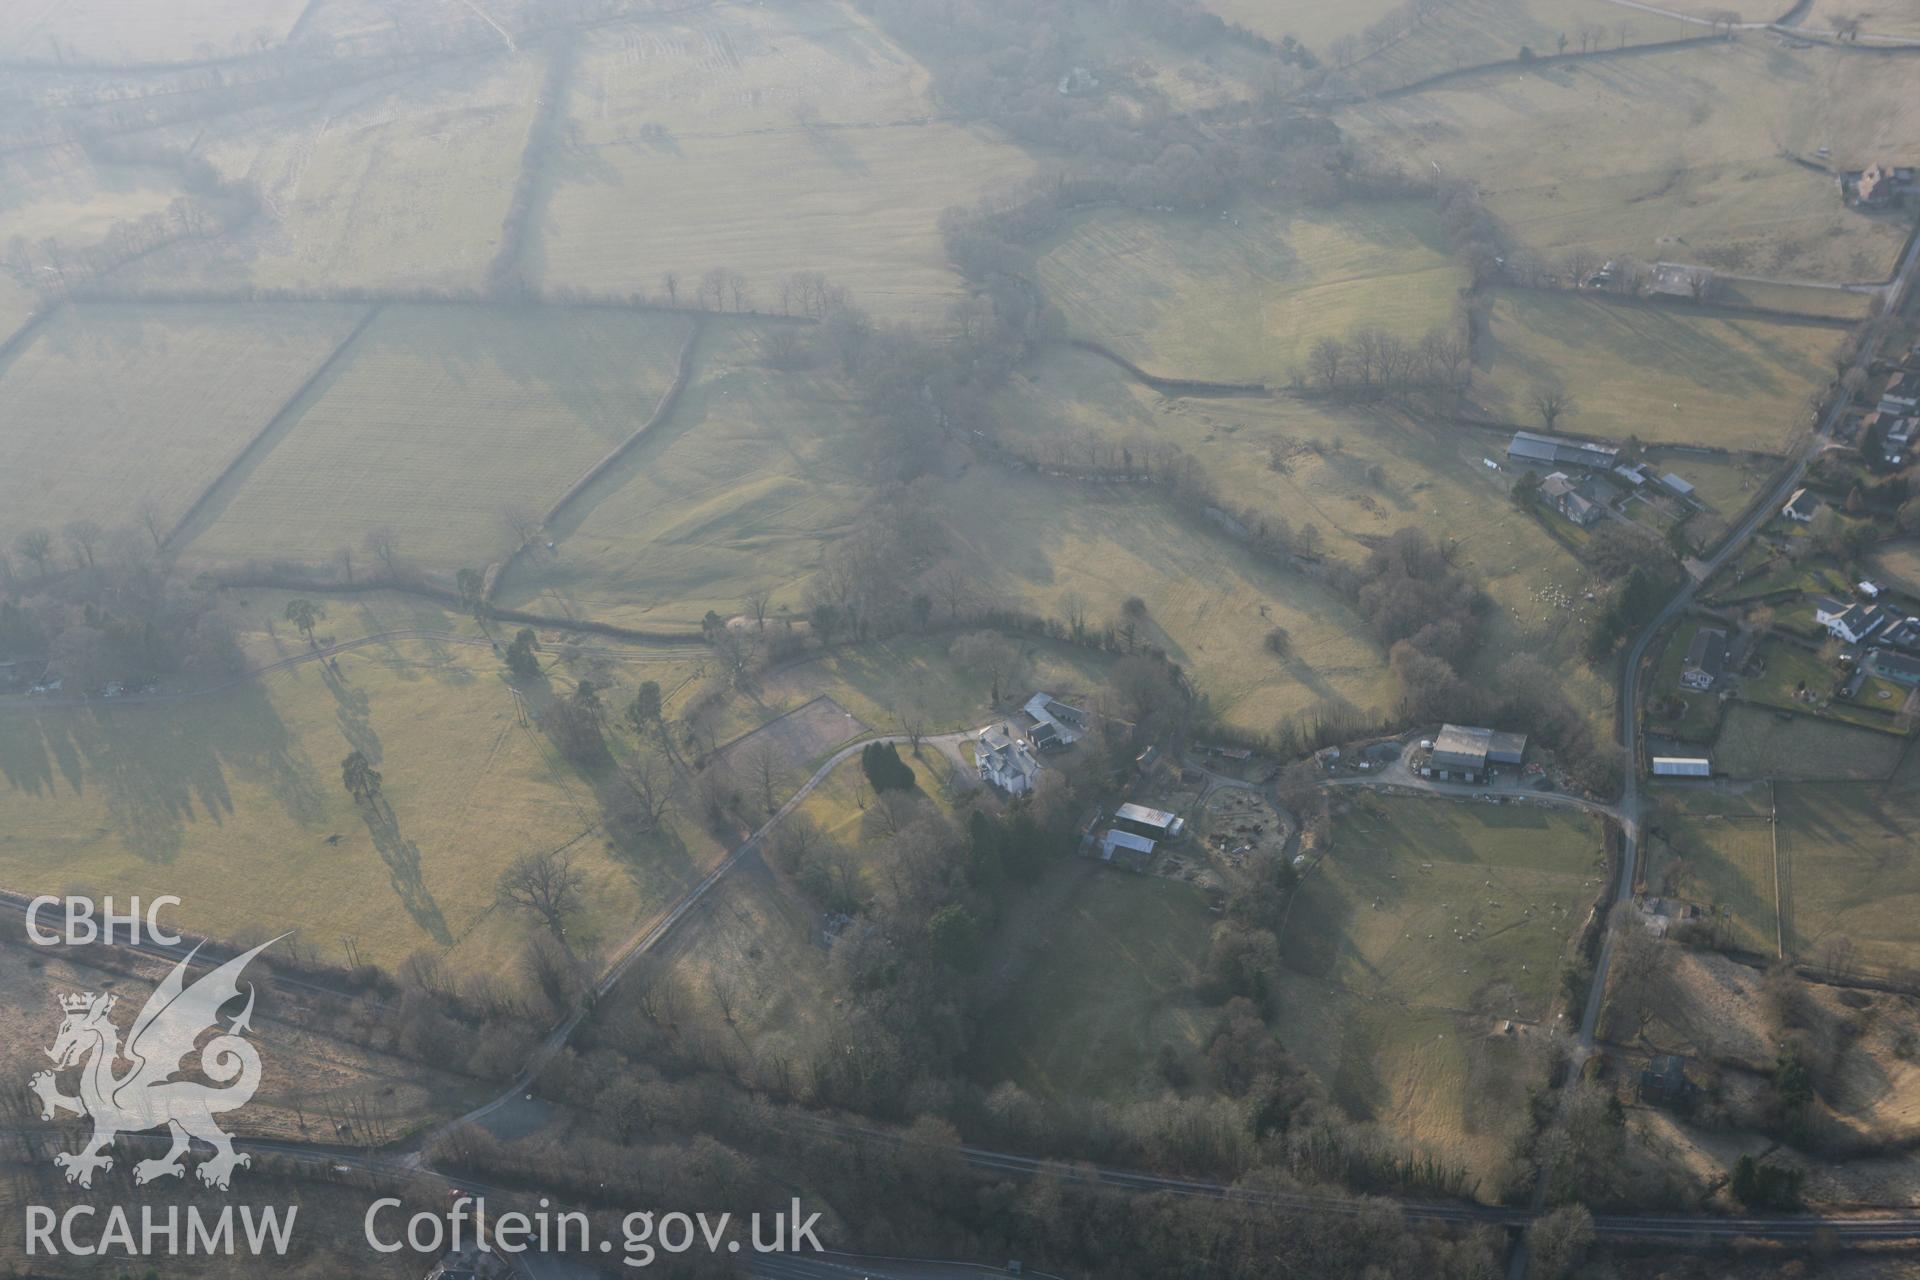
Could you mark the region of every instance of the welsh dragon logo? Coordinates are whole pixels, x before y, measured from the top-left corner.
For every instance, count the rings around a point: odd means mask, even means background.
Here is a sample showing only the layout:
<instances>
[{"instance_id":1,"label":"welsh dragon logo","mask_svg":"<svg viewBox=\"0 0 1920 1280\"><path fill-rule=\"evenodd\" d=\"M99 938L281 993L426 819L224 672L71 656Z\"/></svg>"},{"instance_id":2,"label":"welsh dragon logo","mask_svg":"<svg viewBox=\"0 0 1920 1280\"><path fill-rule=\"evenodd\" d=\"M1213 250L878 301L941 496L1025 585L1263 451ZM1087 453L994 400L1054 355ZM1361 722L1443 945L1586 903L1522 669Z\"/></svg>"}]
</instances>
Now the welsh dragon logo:
<instances>
[{"instance_id":1,"label":"welsh dragon logo","mask_svg":"<svg viewBox=\"0 0 1920 1280\"><path fill-rule=\"evenodd\" d=\"M92 1136L77 1151L54 1156L68 1181L87 1189L95 1171L112 1169L110 1150L117 1136L165 1127L172 1147L160 1158L140 1160L134 1168L136 1184L185 1173L184 1161L195 1138L213 1148L214 1154L197 1167L197 1175L207 1186L227 1190L234 1168L250 1164L250 1157L237 1152L215 1118L247 1104L260 1084L261 1064L257 1050L247 1039L254 1002L254 986L246 984L246 1004L224 1032L219 1029L220 1010L241 996L240 974L271 941L232 958L187 986L185 978L196 949L169 971L135 1019L123 1050L118 1029L109 1017L119 997L91 992L60 997L65 1017L49 1054L57 1067L34 1075L29 1087L40 1098L42 1120L64 1111L92 1118ZM198 1071L214 1084L172 1079L207 1030L217 1031L199 1050ZM58 1075L78 1067L78 1097L61 1093ZM119 1075L114 1068L123 1061L131 1065Z\"/></svg>"}]
</instances>

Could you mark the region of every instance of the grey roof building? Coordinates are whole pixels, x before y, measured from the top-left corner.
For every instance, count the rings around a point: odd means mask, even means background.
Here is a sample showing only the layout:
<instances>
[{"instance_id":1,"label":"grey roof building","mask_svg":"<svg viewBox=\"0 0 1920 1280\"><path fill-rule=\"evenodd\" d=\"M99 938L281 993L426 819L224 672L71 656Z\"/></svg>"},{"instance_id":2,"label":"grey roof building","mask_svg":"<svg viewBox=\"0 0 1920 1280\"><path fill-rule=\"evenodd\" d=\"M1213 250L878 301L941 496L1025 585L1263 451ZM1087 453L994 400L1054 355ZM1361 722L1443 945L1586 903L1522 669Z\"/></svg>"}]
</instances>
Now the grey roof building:
<instances>
[{"instance_id":1,"label":"grey roof building","mask_svg":"<svg viewBox=\"0 0 1920 1280\"><path fill-rule=\"evenodd\" d=\"M1520 431L1515 434L1507 449L1508 459L1562 465L1571 465L1611 470L1617 464L1618 450L1589 442Z\"/></svg>"},{"instance_id":2,"label":"grey roof building","mask_svg":"<svg viewBox=\"0 0 1920 1280\"><path fill-rule=\"evenodd\" d=\"M1460 770L1475 773L1483 772L1489 764L1521 764L1524 756L1526 741L1525 735L1500 732L1485 728L1445 724L1434 740L1430 764L1437 769Z\"/></svg>"},{"instance_id":3,"label":"grey roof building","mask_svg":"<svg viewBox=\"0 0 1920 1280\"><path fill-rule=\"evenodd\" d=\"M1702 627L1695 632L1683 662L1680 683L1687 688L1700 691L1710 690L1722 671L1726 648L1724 630Z\"/></svg>"}]
</instances>

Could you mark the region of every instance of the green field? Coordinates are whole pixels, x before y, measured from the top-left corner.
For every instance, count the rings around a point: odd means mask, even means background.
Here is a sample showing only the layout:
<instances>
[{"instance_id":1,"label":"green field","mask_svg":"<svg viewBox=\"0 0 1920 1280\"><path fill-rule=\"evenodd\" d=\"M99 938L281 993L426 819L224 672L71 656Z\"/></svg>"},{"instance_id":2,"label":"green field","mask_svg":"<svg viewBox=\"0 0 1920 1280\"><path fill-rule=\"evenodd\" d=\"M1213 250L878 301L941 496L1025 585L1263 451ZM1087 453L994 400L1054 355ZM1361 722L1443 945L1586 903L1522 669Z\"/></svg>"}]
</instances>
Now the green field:
<instances>
[{"instance_id":1,"label":"green field","mask_svg":"<svg viewBox=\"0 0 1920 1280\"><path fill-rule=\"evenodd\" d=\"M273 116L222 116L197 140L199 152L230 180L251 183L261 195L262 212L219 245L187 244L143 260L124 274L135 283L245 286L296 289L478 288L498 249L544 69L537 51L513 56L447 60L370 92L363 84L295 102Z\"/></svg>"},{"instance_id":2,"label":"green field","mask_svg":"<svg viewBox=\"0 0 1920 1280\"><path fill-rule=\"evenodd\" d=\"M1024 940L1038 949L1029 970L987 1020L975 1058L977 1073L989 1080L1009 1079L1043 1097L1128 1098L1160 1092L1146 1081L1163 1044L1182 1056L1198 1052L1216 1015L1192 997L1214 921L1199 890L1171 881L1096 868L1088 874L1074 867L1085 879L1064 907L1034 925L1037 935Z\"/></svg>"},{"instance_id":3,"label":"green field","mask_svg":"<svg viewBox=\"0 0 1920 1280\"><path fill-rule=\"evenodd\" d=\"M1884 780L1902 757L1907 743L1892 734L1863 729L1802 714L1783 720L1770 709L1736 702L1729 706L1713 751L1717 770L1733 776L1815 781Z\"/></svg>"},{"instance_id":4,"label":"green field","mask_svg":"<svg viewBox=\"0 0 1920 1280\"><path fill-rule=\"evenodd\" d=\"M1344 83L1359 91L1404 85L1437 74L1515 59L1524 46L1541 55L1557 52L1564 36L1567 52L1615 48L1703 35L1706 30L1649 10L1625 11L1602 0L1445 0L1434 6L1425 20L1401 38L1371 51L1363 41L1359 57L1343 70Z\"/></svg>"},{"instance_id":5,"label":"green field","mask_svg":"<svg viewBox=\"0 0 1920 1280\"><path fill-rule=\"evenodd\" d=\"M393 306L383 312L273 436L268 450L227 481L186 534L185 554L197 559L230 561L275 558L325 564L347 547L371 567L361 542L374 529L389 529L401 561L446 576L462 566L482 567L513 550L512 516L540 517L582 473L647 420L671 381L688 322L681 318L617 312Z\"/></svg>"},{"instance_id":6,"label":"green field","mask_svg":"<svg viewBox=\"0 0 1920 1280\"><path fill-rule=\"evenodd\" d=\"M306 0L166 0L165 4L139 0L21 0L0 10L0 56L44 62L152 62L181 61L247 52L283 39L306 5Z\"/></svg>"},{"instance_id":7,"label":"green field","mask_svg":"<svg viewBox=\"0 0 1920 1280\"><path fill-rule=\"evenodd\" d=\"M1660 828L1660 838L1650 846L1646 881L1650 893L1673 896L1723 912L1731 921L1730 939L1735 947L1767 955L1775 954L1778 921L1770 789L1760 785L1741 794L1674 787L1655 789L1658 810L1651 823Z\"/></svg>"},{"instance_id":8,"label":"green field","mask_svg":"<svg viewBox=\"0 0 1920 1280\"><path fill-rule=\"evenodd\" d=\"M1882 544L1871 553L1871 569L1874 580L1915 595L1920 595L1920 540L1901 539Z\"/></svg>"},{"instance_id":9,"label":"green field","mask_svg":"<svg viewBox=\"0 0 1920 1280\"><path fill-rule=\"evenodd\" d=\"M1482 346L1476 394L1489 417L1538 428L1531 397L1544 386L1559 385L1571 395L1574 406L1556 424L1560 432L1744 450L1784 452L1791 436L1808 424L1808 396L1832 376L1828 355L1844 337L1839 330L1695 311L1683 305L1612 303L1567 292L1506 291L1497 295L1490 322L1491 340Z\"/></svg>"},{"instance_id":10,"label":"green field","mask_svg":"<svg viewBox=\"0 0 1920 1280\"><path fill-rule=\"evenodd\" d=\"M1283 1014L1278 1034L1350 1111L1485 1175L1496 1169L1524 1122L1522 1100L1540 1081L1539 1029L1530 1025L1511 1038L1500 1033L1505 1020L1554 1021L1562 964L1574 933L1603 889L1605 858L1599 824L1580 815L1528 805L1493 806L1424 799L1385 799L1359 794L1336 825L1332 849L1301 884L1281 946L1290 974L1277 984Z\"/></svg>"},{"instance_id":11,"label":"green field","mask_svg":"<svg viewBox=\"0 0 1920 1280\"><path fill-rule=\"evenodd\" d=\"M1321 337L1347 338L1361 328L1377 327L1414 342L1429 330L1451 326L1465 274L1452 260L1431 207L1415 202L1354 202L1322 210L1284 209L1242 200L1221 216L1177 216L1109 209L1084 215L1041 248L1038 275L1051 300L1063 310L1074 335L1102 342L1157 375L1208 380L1284 384L1293 370L1306 371L1308 350Z\"/></svg>"},{"instance_id":12,"label":"green field","mask_svg":"<svg viewBox=\"0 0 1920 1280\"><path fill-rule=\"evenodd\" d=\"M12 705L0 714L0 881L16 891L179 895L184 926L227 938L297 927L302 942L338 959L346 938L369 960L393 966L418 949L436 951L464 970L501 965L515 950L523 928L491 909L495 877L515 855L568 844L591 883L579 936L610 948L696 879L715 849L692 825L655 835L646 847L609 849L592 789L562 764L542 735L523 725L489 646L412 641L341 654L338 673L311 662L220 692L180 701L99 703L75 710ZM340 759L353 748L364 751L382 772L389 815L369 815L341 786ZM632 665L626 679L656 678L669 685L683 658L670 654Z\"/></svg>"},{"instance_id":13,"label":"green field","mask_svg":"<svg viewBox=\"0 0 1920 1280\"><path fill-rule=\"evenodd\" d=\"M1854 964L1870 972L1910 974L1920 962L1920 863L1912 855L1915 830L1920 829L1920 776L1909 758L1889 784L1792 784L1779 787L1781 855L1787 866L1792 900L1790 949L1818 963L1831 940L1843 936L1854 944Z\"/></svg>"},{"instance_id":14,"label":"green field","mask_svg":"<svg viewBox=\"0 0 1920 1280\"><path fill-rule=\"evenodd\" d=\"M775 604L801 611L805 578L817 567L823 544L850 527L873 490L863 479L863 434L843 383L822 373L782 373L766 367L755 330L715 325L700 342L694 380L666 420L574 503L547 534L558 546L524 557L501 583L500 603L545 610L566 609L641 627L696 630L709 609L731 617L755 587L775 589Z\"/></svg>"},{"instance_id":15,"label":"green field","mask_svg":"<svg viewBox=\"0 0 1920 1280\"><path fill-rule=\"evenodd\" d=\"M122 306L101 304L68 307L39 328L0 371L0 449L10 464L0 468L0 542L34 525L58 531L66 522L89 518L112 528L136 523L142 503L153 502L162 535L325 359L364 311L353 306Z\"/></svg>"},{"instance_id":16,"label":"green field","mask_svg":"<svg viewBox=\"0 0 1920 1280\"><path fill-rule=\"evenodd\" d=\"M1831 177L1788 159L1831 146L1836 169L1878 157L1914 161L1912 69L1901 63L1864 78L1851 55L1828 49L1789 50L1772 41L1754 38L1529 72L1512 70L1457 79L1423 92L1346 107L1336 117L1355 144L1379 159L1475 181L1492 211L1519 243L1557 267L1560 253L1576 247L1604 258L1701 263L1723 272L1826 282L1882 280L1893 270L1906 227L1897 213L1867 215L1842 208ZM1646 28L1652 17L1603 5L1612 18Z\"/></svg>"},{"instance_id":17,"label":"green field","mask_svg":"<svg viewBox=\"0 0 1920 1280\"><path fill-rule=\"evenodd\" d=\"M586 43L568 102L569 144L553 156L537 210L529 273L546 288L664 292L663 274L674 272L684 301L710 269L742 275L757 309L780 311L779 281L795 272L818 272L851 291L858 304L886 317L934 320L962 290L946 259L937 224L940 211L1028 177L1034 161L989 131L941 119L925 89L926 71L844 4L814 3L763 9L731 7L681 23L610 29Z\"/></svg>"}]
</instances>

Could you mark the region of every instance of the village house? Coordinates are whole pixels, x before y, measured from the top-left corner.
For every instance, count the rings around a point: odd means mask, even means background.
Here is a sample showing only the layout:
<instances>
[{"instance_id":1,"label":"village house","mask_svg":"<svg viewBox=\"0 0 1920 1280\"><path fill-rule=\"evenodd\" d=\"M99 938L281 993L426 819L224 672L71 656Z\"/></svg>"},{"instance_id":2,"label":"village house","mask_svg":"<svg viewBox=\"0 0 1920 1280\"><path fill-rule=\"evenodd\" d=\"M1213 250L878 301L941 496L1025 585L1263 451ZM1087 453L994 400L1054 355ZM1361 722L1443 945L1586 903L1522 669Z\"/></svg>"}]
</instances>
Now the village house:
<instances>
[{"instance_id":1,"label":"village house","mask_svg":"<svg viewBox=\"0 0 1920 1280\"><path fill-rule=\"evenodd\" d=\"M976 763L981 780L1010 797L1028 794L1032 791L1040 766L1029 740L1017 732L1011 724L995 724L980 730L975 739Z\"/></svg>"},{"instance_id":2,"label":"village house","mask_svg":"<svg viewBox=\"0 0 1920 1280\"><path fill-rule=\"evenodd\" d=\"M1577 485L1563 472L1553 472L1541 481L1540 492L1552 508L1575 525L1584 527L1599 519L1602 513L1600 506L1579 492Z\"/></svg>"},{"instance_id":3,"label":"village house","mask_svg":"<svg viewBox=\"0 0 1920 1280\"><path fill-rule=\"evenodd\" d=\"M1726 650L1726 633L1719 629L1702 627L1695 632L1683 661L1680 683L1683 687L1698 691L1710 691L1722 671Z\"/></svg>"},{"instance_id":4,"label":"village house","mask_svg":"<svg viewBox=\"0 0 1920 1280\"><path fill-rule=\"evenodd\" d=\"M1862 170L1843 173L1838 179L1845 203L1851 206L1865 208L1885 208L1913 191L1915 172L1912 168L1891 166L1881 162L1874 162Z\"/></svg>"},{"instance_id":5,"label":"village house","mask_svg":"<svg viewBox=\"0 0 1920 1280\"><path fill-rule=\"evenodd\" d=\"M1815 602L1815 621L1828 632L1848 644L1859 644L1896 620L1895 615L1883 606L1821 598Z\"/></svg>"},{"instance_id":6,"label":"village house","mask_svg":"<svg viewBox=\"0 0 1920 1280\"><path fill-rule=\"evenodd\" d=\"M1865 668L1878 677L1910 686L1920 686L1920 659L1889 653L1877 649L1870 652Z\"/></svg>"},{"instance_id":7,"label":"village house","mask_svg":"<svg viewBox=\"0 0 1920 1280\"><path fill-rule=\"evenodd\" d=\"M1804 487L1794 492L1782 509L1782 515L1787 519L1802 523L1810 523L1816 516L1820 508L1819 498Z\"/></svg>"}]
</instances>

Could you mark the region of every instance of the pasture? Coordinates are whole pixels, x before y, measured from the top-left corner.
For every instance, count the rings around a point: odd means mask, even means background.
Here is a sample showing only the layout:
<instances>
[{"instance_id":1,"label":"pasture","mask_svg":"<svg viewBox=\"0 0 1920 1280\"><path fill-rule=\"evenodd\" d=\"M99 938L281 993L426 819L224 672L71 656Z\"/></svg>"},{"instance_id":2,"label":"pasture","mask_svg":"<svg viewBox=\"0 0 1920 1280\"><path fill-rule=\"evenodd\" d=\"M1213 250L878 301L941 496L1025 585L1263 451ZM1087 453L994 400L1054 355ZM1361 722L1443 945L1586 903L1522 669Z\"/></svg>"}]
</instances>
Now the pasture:
<instances>
[{"instance_id":1,"label":"pasture","mask_svg":"<svg viewBox=\"0 0 1920 1280\"><path fill-rule=\"evenodd\" d=\"M1345 339L1361 328L1376 327L1416 343L1428 330L1451 326L1465 272L1452 261L1431 207L1412 201L1351 202L1328 209L1293 209L1240 200L1221 215L1173 215L1107 209L1083 215L1041 247L1037 271L1050 299L1062 309L1075 336L1097 340L1159 376L1278 385L1307 368L1307 351L1322 337Z\"/></svg>"},{"instance_id":2,"label":"pasture","mask_svg":"<svg viewBox=\"0 0 1920 1280\"><path fill-rule=\"evenodd\" d=\"M1852 942L1852 965L1873 973L1907 973L1920 963L1920 863L1912 857L1914 833L1920 826L1920 774L1910 756L1887 784L1799 783L1778 786L1781 854L1791 888L1790 949L1818 963L1836 938Z\"/></svg>"},{"instance_id":3,"label":"pasture","mask_svg":"<svg viewBox=\"0 0 1920 1280\"><path fill-rule=\"evenodd\" d=\"M1366 0L1352 5L1332 6L1309 0L1205 0L1205 7L1228 22L1239 25L1277 43L1289 35L1323 57L1330 42L1346 34L1358 35L1365 27L1381 19L1399 7L1399 0Z\"/></svg>"},{"instance_id":4,"label":"pasture","mask_svg":"<svg viewBox=\"0 0 1920 1280\"><path fill-rule=\"evenodd\" d=\"M610 28L588 40L580 55L567 105L567 144L552 156L537 204L528 273L544 287L664 293L671 272L684 299L712 269L741 275L750 308L780 311L779 282L795 272L818 272L851 291L857 303L889 319L936 319L961 288L947 261L937 225L941 210L1026 178L1033 160L987 130L940 119L926 92L926 71L842 3L810 3L766 9L731 7L687 21Z\"/></svg>"},{"instance_id":5,"label":"pasture","mask_svg":"<svg viewBox=\"0 0 1920 1280\"><path fill-rule=\"evenodd\" d=\"M1330 851L1301 882L1280 944L1289 973L1274 985L1281 1011L1278 1038L1318 1076L1348 1111L1484 1176L1497 1169L1522 1125L1526 1092L1541 1082L1546 1040L1557 1023L1560 975L1572 938L1602 890L1606 866L1600 825L1584 816L1525 804L1498 806L1357 794L1337 821Z\"/></svg>"},{"instance_id":6,"label":"pasture","mask_svg":"<svg viewBox=\"0 0 1920 1280\"><path fill-rule=\"evenodd\" d=\"M98 0L19 0L0 9L0 57L44 63L122 63L183 62L250 52L277 43L286 36L306 5L306 0Z\"/></svg>"},{"instance_id":7,"label":"pasture","mask_svg":"<svg viewBox=\"0 0 1920 1280\"><path fill-rule=\"evenodd\" d=\"M96 161L78 144L23 149L0 160L0 243L26 242L37 269L51 265L39 248L49 238L58 241L65 257L100 244L116 223L132 223L150 215L165 214L169 204L183 194L176 173L156 165ZM0 14L0 27L8 19Z\"/></svg>"},{"instance_id":8,"label":"pasture","mask_svg":"<svg viewBox=\"0 0 1920 1280\"><path fill-rule=\"evenodd\" d=\"M1118 619L1123 602L1136 596L1146 604L1140 639L1159 646L1195 680L1230 724L1265 733L1282 717L1325 701L1381 710L1393 697L1384 655L1362 628L1361 621L1332 590L1310 578L1257 559L1221 532L1176 512L1153 496L1116 486L1079 485L976 467L944 492L944 513L958 553L983 568L985 590L1027 608L1059 617L1074 597L1096 627ZM1294 651L1284 662L1264 648L1264 637L1275 625L1288 628Z\"/></svg>"},{"instance_id":9,"label":"pasture","mask_svg":"<svg viewBox=\"0 0 1920 1280\"><path fill-rule=\"evenodd\" d=\"M1357 146L1405 167L1472 179L1517 243L1557 266L1561 254L1576 248L1603 258L1701 263L1722 272L1828 282L1882 280L1893 270L1905 229L1898 217L1846 210L1830 176L1791 160L1830 146L1834 167L1858 167L1874 156L1912 160L1913 70L1903 59L1878 62L1869 78L1850 55L1827 49L1791 50L1760 36L1636 56L1461 77L1425 91L1353 105L1336 117Z\"/></svg>"},{"instance_id":10,"label":"pasture","mask_svg":"<svg viewBox=\"0 0 1920 1280\"><path fill-rule=\"evenodd\" d=\"M1011 1080L1039 1097L1121 1100L1162 1092L1152 1073L1161 1047L1190 1062L1200 1053L1217 1015L1193 997L1214 921L1199 890L1170 880L1073 865L1053 874L1073 881L1075 888L1047 917L1026 922L1033 931L1023 942L1033 948L1024 973L1012 982L984 1024L974 1059L976 1074L986 1081Z\"/></svg>"},{"instance_id":11,"label":"pasture","mask_svg":"<svg viewBox=\"0 0 1920 1280\"><path fill-rule=\"evenodd\" d=\"M0 471L0 542L38 525L56 531L69 521L89 518L112 528L136 523L143 503L153 503L161 536L334 350L364 311L356 306L131 306L90 304L66 307L32 334L0 369L0 451L9 461Z\"/></svg>"},{"instance_id":12,"label":"pasture","mask_svg":"<svg viewBox=\"0 0 1920 1280\"><path fill-rule=\"evenodd\" d=\"M1880 544L1871 554L1873 580L1892 586L1911 594L1920 595L1920 539L1899 539Z\"/></svg>"},{"instance_id":13,"label":"pasture","mask_svg":"<svg viewBox=\"0 0 1920 1280\"><path fill-rule=\"evenodd\" d=\"M680 317L557 309L501 310L427 305L389 307L270 434L261 451L223 485L186 533L185 553L201 560L284 559L314 564L336 562L343 547L371 572L375 562L362 543L375 530L389 532L397 562L448 577L463 565L482 569L518 544L513 522L538 519L585 470L646 421L671 382L688 321Z\"/></svg>"},{"instance_id":14,"label":"pasture","mask_svg":"<svg viewBox=\"0 0 1920 1280\"><path fill-rule=\"evenodd\" d=\"M755 588L772 589L776 605L800 612L804 581L818 563L823 544L852 525L872 491L863 479L863 431L843 383L823 373L786 373L767 367L758 330L712 322L697 348L694 378L665 420L567 509L546 536L558 545L531 551L502 580L497 598L501 604L547 611L559 608L638 627L696 631L709 609L731 618ZM660 343L670 369L677 347ZM546 495L557 499L565 483Z\"/></svg>"},{"instance_id":15,"label":"pasture","mask_svg":"<svg viewBox=\"0 0 1920 1280\"><path fill-rule=\"evenodd\" d=\"M1501 654L1550 654L1583 641L1590 608L1583 599L1586 571L1574 557L1506 499L1509 475L1484 463L1501 457L1505 436L1433 423L1411 415L1279 398L1168 398L1138 385L1110 363L1085 353L1057 350L1032 363L1002 397L998 420L1003 438L1042 460L1080 463L1122 445L1145 457L1156 442L1176 444L1202 468L1230 505L1283 518L1293 527L1313 526L1327 555L1350 562L1363 561L1375 540L1414 524L1440 543L1453 545L1457 562L1479 579L1499 606L1486 616L1489 679ZM1565 664L1562 686L1576 703L1599 717L1612 703L1608 683L1578 661ZM1110 507L1142 508L1153 499L1122 486L1098 486L1085 491ZM1225 532L1208 526L1194 529L1195 537L1222 538Z\"/></svg>"},{"instance_id":16,"label":"pasture","mask_svg":"<svg viewBox=\"0 0 1920 1280\"><path fill-rule=\"evenodd\" d=\"M310 661L224 691L193 698L63 706L12 705L0 712L0 882L15 890L180 896L182 925L223 938L297 928L301 943L337 960L349 938L363 957L391 967L420 949L439 953L457 970L498 969L516 952L524 928L492 905L496 876L516 855L567 846L590 881L577 942L611 948L695 879L716 849L700 832L671 825L640 848L609 848L593 792L521 718L490 647L415 640L341 654L333 665ZM384 774L383 805L357 804L341 785L340 760L357 748ZM672 683L662 666L649 663L645 674Z\"/></svg>"},{"instance_id":17,"label":"pasture","mask_svg":"<svg viewBox=\"0 0 1920 1280\"><path fill-rule=\"evenodd\" d=\"M1793 434L1809 425L1809 397L1833 376L1829 354L1843 341L1843 330L1664 305L1609 302L1573 293L1508 290L1496 294L1474 393L1484 413L1503 422L1539 427L1532 397L1544 387L1560 386L1572 397L1572 407L1556 423L1559 432L1746 451L1784 452Z\"/></svg>"},{"instance_id":18,"label":"pasture","mask_svg":"<svg viewBox=\"0 0 1920 1280\"><path fill-rule=\"evenodd\" d=\"M1672 896L1716 910L1728 919L1728 936L1733 946L1765 955L1776 955L1780 913L1776 891L1771 789L1761 784L1736 793L1681 787L1658 787L1654 792L1657 810L1651 824L1659 829L1650 845L1645 879L1650 893Z\"/></svg>"},{"instance_id":19,"label":"pasture","mask_svg":"<svg viewBox=\"0 0 1920 1280\"><path fill-rule=\"evenodd\" d=\"M1371 91L1410 84L1434 75L1519 58L1523 47L1539 55L1558 53L1564 40L1566 52L1610 51L1629 46L1707 35L1706 29L1657 12L1625 10L1601 0L1448 0L1434 6L1424 22L1404 35L1360 56L1342 71L1347 85Z\"/></svg>"},{"instance_id":20,"label":"pasture","mask_svg":"<svg viewBox=\"0 0 1920 1280\"><path fill-rule=\"evenodd\" d=\"M150 256L126 273L137 282L313 289L478 288L495 253L519 171L544 66L537 53L444 61L424 71L353 84L269 113L222 117L205 134L182 137L229 179L256 186L263 208L233 236L216 245L188 244Z\"/></svg>"}]
</instances>

